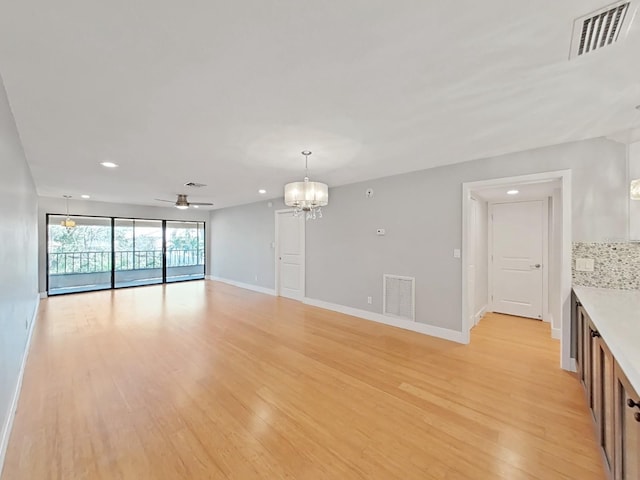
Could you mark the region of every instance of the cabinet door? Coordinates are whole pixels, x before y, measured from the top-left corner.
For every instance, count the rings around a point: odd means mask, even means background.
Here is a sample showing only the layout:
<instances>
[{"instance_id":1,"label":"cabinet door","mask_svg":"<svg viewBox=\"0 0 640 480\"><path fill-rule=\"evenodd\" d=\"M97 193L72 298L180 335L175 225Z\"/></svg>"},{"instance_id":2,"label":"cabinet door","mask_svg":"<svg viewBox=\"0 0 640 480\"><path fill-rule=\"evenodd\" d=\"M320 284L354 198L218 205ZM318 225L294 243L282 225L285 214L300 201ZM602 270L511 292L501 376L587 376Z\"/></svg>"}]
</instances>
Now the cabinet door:
<instances>
[{"instance_id":1,"label":"cabinet door","mask_svg":"<svg viewBox=\"0 0 640 480\"><path fill-rule=\"evenodd\" d=\"M615 365L613 357L605 343L593 329L595 334L593 345L593 380L592 387L594 407L593 411L596 424L598 442L602 450L605 468L609 474L613 473L615 460L614 453L615 446L614 433L614 385Z\"/></svg>"},{"instance_id":2,"label":"cabinet door","mask_svg":"<svg viewBox=\"0 0 640 480\"><path fill-rule=\"evenodd\" d=\"M584 318L584 326L583 339L584 349L583 353L584 357L585 373L584 387L586 391L587 399L589 407L595 419L595 397L594 384L596 380L596 358L594 354L596 342L597 331L585 311L583 312Z\"/></svg>"},{"instance_id":3,"label":"cabinet door","mask_svg":"<svg viewBox=\"0 0 640 480\"><path fill-rule=\"evenodd\" d=\"M593 369L592 346L593 342L592 333L592 325L590 320L583 307L579 305L577 317L577 352L576 359L578 366L578 374L585 391L589 407L593 412L593 398L591 386L593 382Z\"/></svg>"},{"instance_id":4,"label":"cabinet door","mask_svg":"<svg viewBox=\"0 0 640 480\"><path fill-rule=\"evenodd\" d=\"M576 362L577 372L580 380L584 387L585 372L584 351L585 319L584 310L578 302L576 310Z\"/></svg>"},{"instance_id":5,"label":"cabinet door","mask_svg":"<svg viewBox=\"0 0 640 480\"><path fill-rule=\"evenodd\" d=\"M615 441L615 480L640 480L640 409L637 405L640 401L640 396L633 389L625 376L616 364L615 371L614 393Z\"/></svg>"}]
</instances>

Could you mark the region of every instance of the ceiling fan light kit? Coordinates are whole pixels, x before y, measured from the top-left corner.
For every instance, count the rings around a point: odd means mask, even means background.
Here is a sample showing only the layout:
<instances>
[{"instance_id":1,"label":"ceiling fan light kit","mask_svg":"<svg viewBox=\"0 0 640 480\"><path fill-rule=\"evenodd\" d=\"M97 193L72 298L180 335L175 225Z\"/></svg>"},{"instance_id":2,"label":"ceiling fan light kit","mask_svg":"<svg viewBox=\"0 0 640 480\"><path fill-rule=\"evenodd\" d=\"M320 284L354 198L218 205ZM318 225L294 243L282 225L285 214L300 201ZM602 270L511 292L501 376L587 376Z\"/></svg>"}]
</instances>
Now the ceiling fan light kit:
<instances>
[{"instance_id":1,"label":"ceiling fan light kit","mask_svg":"<svg viewBox=\"0 0 640 480\"><path fill-rule=\"evenodd\" d=\"M177 201L161 199L155 199L158 201L173 203L176 208L182 210L188 209L191 205L192 207L197 208L200 206L213 206L213 203L207 202L189 202L186 194L177 194Z\"/></svg>"},{"instance_id":2,"label":"ceiling fan light kit","mask_svg":"<svg viewBox=\"0 0 640 480\"><path fill-rule=\"evenodd\" d=\"M327 184L319 182L311 182L308 173L308 157L313 152L306 150L300 153L305 156L305 176L302 182L293 182L285 185L284 190L285 204L294 208L294 216L305 215L307 220L311 219L322 218L322 212L321 207L328 205L329 196Z\"/></svg>"}]
</instances>

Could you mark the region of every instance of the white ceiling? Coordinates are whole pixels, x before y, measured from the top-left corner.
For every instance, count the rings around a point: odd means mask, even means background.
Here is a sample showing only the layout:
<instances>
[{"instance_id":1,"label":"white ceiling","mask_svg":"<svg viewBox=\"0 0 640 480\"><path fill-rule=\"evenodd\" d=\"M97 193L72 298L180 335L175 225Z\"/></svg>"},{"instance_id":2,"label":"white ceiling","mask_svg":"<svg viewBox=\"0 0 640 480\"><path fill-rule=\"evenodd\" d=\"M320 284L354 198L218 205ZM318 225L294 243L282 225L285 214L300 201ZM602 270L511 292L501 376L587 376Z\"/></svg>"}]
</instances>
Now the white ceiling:
<instances>
[{"instance_id":1,"label":"white ceiling","mask_svg":"<svg viewBox=\"0 0 640 480\"><path fill-rule=\"evenodd\" d=\"M640 103L640 20L624 42L568 62L568 53L573 19L608 3L594 0L542 0L527 2L509 0L415 1L366 0L311 2L292 0L198 1L0 0L0 68L39 193L46 196L88 193L96 200L155 205L154 198L171 198L175 193L192 193L192 201L214 201L218 207L260 200L257 188L268 189L267 197L280 196L284 182L300 179L303 165L302 149L311 149L311 176L332 186L546 145L606 135L640 125L640 113L632 107ZM205 182L209 187L191 192L181 185L188 181ZM107 159L121 164L119 169L107 170L97 164Z\"/></svg>"}]
</instances>

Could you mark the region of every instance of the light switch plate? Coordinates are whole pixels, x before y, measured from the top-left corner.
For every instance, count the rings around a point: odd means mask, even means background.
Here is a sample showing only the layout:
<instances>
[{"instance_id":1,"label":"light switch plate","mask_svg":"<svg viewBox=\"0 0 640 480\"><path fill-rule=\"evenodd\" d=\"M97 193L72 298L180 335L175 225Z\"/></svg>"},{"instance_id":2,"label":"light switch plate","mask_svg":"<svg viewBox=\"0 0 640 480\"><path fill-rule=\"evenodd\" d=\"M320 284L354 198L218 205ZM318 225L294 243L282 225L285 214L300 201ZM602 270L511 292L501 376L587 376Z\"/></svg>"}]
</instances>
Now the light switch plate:
<instances>
[{"instance_id":1,"label":"light switch plate","mask_svg":"<svg viewBox=\"0 0 640 480\"><path fill-rule=\"evenodd\" d=\"M461 258L461 250L459 249L454 249L453 253L453 257L456 258Z\"/></svg>"},{"instance_id":2,"label":"light switch plate","mask_svg":"<svg viewBox=\"0 0 640 480\"><path fill-rule=\"evenodd\" d=\"M589 272L593 272L594 270L594 259L590 258L577 258L576 261L575 267L576 271Z\"/></svg>"}]
</instances>

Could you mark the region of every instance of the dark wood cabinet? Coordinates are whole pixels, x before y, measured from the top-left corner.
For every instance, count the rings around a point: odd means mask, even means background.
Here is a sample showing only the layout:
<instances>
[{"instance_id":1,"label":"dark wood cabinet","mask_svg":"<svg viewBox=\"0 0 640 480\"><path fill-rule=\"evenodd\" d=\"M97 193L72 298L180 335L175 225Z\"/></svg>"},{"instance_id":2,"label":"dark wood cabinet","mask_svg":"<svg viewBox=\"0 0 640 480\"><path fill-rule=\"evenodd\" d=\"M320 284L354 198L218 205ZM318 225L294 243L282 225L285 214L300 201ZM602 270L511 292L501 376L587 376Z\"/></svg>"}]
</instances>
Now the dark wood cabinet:
<instances>
[{"instance_id":1,"label":"dark wood cabinet","mask_svg":"<svg viewBox=\"0 0 640 480\"><path fill-rule=\"evenodd\" d=\"M621 369L616 364L614 374L614 420L615 442L615 455L614 478L618 480L640 480L640 396L631 386Z\"/></svg>"},{"instance_id":2,"label":"dark wood cabinet","mask_svg":"<svg viewBox=\"0 0 640 480\"><path fill-rule=\"evenodd\" d=\"M592 394L593 400L593 411L597 432L598 441L602 451L606 470L610 477L614 469L614 451L615 447L614 442L614 358L602 338L595 335L592 342L593 372ZM598 333L592 328L591 333Z\"/></svg>"},{"instance_id":3,"label":"dark wood cabinet","mask_svg":"<svg viewBox=\"0 0 640 480\"><path fill-rule=\"evenodd\" d=\"M593 353L595 340L592 335L595 329L592 323L583 307L579 305L577 308L577 339L576 360L578 376L585 390L588 404L592 413L594 412L594 398L592 386L594 382L594 357Z\"/></svg>"},{"instance_id":4,"label":"dark wood cabinet","mask_svg":"<svg viewBox=\"0 0 640 480\"><path fill-rule=\"evenodd\" d=\"M607 343L595 326L584 307L578 303L576 307L576 327L575 346L577 374L585 390L587 401L594 420L598 442L601 448L605 469L608 477L617 480L640 480L640 395L635 391L619 366Z\"/></svg>"}]
</instances>

